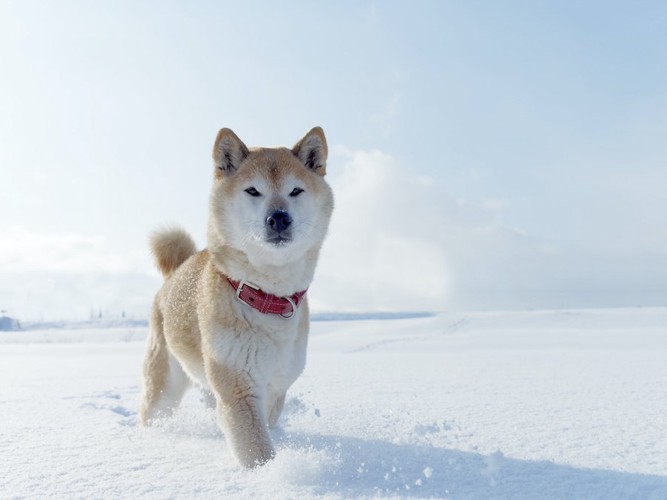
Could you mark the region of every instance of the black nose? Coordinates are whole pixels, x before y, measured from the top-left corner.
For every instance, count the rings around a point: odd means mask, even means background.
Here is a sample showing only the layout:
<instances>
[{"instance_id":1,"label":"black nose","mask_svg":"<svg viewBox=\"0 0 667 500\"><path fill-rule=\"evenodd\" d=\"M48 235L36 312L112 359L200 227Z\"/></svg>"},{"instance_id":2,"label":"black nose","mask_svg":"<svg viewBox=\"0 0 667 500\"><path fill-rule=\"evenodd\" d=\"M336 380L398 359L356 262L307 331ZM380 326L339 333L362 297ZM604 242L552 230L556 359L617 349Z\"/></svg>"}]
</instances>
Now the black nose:
<instances>
[{"instance_id":1,"label":"black nose","mask_svg":"<svg viewBox=\"0 0 667 500\"><path fill-rule=\"evenodd\" d=\"M288 213L284 211L277 211L267 217L266 222L269 227L279 233L287 229L292 223L292 219Z\"/></svg>"}]
</instances>

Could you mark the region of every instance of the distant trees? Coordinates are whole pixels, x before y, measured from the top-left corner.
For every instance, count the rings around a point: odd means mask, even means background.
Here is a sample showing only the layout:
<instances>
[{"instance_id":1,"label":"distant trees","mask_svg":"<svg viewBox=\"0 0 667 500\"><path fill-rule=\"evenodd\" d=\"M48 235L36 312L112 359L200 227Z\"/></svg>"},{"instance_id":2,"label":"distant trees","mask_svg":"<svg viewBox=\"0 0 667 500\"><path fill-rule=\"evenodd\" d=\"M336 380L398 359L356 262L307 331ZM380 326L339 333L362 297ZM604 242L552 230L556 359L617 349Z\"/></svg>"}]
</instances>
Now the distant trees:
<instances>
[{"instance_id":1,"label":"distant trees","mask_svg":"<svg viewBox=\"0 0 667 500\"><path fill-rule=\"evenodd\" d=\"M99 308L91 307L89 319L92 320L100 320L104 319L108 320L110 319L114 320L127 318L126 310L122 309L120 312L116 311L112 311L106 308L101 307Z\"/></svg>"}]
</instances>

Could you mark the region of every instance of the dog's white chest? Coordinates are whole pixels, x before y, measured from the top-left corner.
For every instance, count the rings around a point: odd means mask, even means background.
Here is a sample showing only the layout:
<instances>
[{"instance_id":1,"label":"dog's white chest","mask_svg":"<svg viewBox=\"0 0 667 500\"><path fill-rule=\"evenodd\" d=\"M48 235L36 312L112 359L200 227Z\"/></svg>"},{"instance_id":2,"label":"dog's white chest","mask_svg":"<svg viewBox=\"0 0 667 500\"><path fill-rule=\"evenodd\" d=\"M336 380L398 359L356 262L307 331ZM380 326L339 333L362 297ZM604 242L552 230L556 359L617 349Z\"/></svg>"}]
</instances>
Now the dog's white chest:
<instances>
[{"instance_id":1,"label":"dog's white chest","mask_svg":"<svg viewBox=\"0 0 667 500\"><path fill-rule=\"evenodd\" d=\"M299 335L297 317L292 320L285 320L274 317L268 317L253 321L250 328L242 332L220 330L214 333L210 343L215 360L224 366L233 367L236 371L249 373L258 385L286 388L296 379L303 369L305 362L306 344Z\"/></svg>"}]
</instances>

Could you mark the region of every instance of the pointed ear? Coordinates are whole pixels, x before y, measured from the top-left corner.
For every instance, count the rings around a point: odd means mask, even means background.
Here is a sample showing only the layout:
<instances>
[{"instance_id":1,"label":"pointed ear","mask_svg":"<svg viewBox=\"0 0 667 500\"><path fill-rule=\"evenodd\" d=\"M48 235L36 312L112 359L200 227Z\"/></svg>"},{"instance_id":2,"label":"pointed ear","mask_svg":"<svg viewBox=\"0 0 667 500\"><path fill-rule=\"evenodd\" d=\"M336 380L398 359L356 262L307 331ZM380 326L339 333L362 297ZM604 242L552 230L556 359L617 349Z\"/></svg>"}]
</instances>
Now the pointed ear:
<instances>
[{"instance_id":1,"label":"pointed ear","mask_svg":"<svg viewBox=\"0 0 667 500\"><path fill-rule=\"evenodd\" d=\"M249 154L249 150L245 145L236 135L231 129L223 128L218 133L213 150L213 158L216 169L216 177L223 175L231 175L236 171L242 162Z\"/></svg>"},{"instance_id":2,"label":"pointed ear","mask_svg":"<svg viewBox=\"0 0 667 500\"><path fill-rule=\"evenodd\" d=\"M292 150L293 154L308 168L314 172L324 176L326 173L326 162L328 151L326 139L323 131L321 127L314 127L296 144Z\"/></svg>"}]
</instances>

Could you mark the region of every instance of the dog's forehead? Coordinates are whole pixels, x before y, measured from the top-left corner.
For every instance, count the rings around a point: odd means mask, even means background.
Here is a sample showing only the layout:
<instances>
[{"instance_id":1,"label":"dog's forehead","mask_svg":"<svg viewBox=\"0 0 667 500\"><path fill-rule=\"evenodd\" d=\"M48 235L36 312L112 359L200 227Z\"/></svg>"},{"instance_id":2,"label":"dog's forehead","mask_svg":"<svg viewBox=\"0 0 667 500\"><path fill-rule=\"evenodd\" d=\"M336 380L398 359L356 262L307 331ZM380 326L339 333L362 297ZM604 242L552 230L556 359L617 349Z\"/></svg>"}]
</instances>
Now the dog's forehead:
<instances>
[{"instance_id":1,"label":"dog's forehead","mask_svg":"<svg viewBox=\"0 0 667 500\"><path fill-rule=\"evenodd\" d=\"M243 167L239 172L239 177L248 180L259 177L265 180L271 187L279 187L286 179L290 178L299 177L304 178L308 176L308 172L291 150L284 148L253 148L246 160Z\"/></svg>"}]
</instances>

